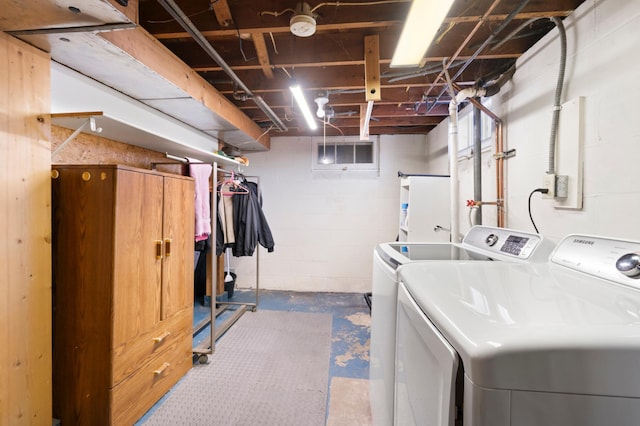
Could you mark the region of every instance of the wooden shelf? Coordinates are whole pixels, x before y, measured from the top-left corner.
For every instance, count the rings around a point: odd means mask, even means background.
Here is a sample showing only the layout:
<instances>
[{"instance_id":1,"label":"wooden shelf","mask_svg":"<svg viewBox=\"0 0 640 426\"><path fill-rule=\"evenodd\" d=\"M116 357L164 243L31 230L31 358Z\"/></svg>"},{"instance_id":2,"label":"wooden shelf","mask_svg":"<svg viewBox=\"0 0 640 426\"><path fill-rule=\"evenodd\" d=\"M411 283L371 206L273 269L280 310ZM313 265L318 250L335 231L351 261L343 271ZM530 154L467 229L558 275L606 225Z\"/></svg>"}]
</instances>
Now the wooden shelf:
<instances>
[{"instance_id":1,"label":"wooden shelf","mask_svg":"<svg viewBox=\"0 0 640 426\"><path fill-rule=\"evenodd\" d=\"M183 158L189 157L206 162L214 162L237 166L241 165L238 161L228 158L189 144L184 140L193 140L195 131L188 128L182 128L176 124L171 132L176 137L165 137L161 133L167 125L166 121L162 123L162 127L156 132L138 127L132 123L125 122L115 117L108 115L101 111L88 111L86 112L68 112L51 114L52 124L69 129L74 131L83 126L82 132L133 145ZM210 145L212 150L216 149L215 142L212 138ZM90 120L95 124L95 131L91 129Z\"/></svg>"}]
</instances>

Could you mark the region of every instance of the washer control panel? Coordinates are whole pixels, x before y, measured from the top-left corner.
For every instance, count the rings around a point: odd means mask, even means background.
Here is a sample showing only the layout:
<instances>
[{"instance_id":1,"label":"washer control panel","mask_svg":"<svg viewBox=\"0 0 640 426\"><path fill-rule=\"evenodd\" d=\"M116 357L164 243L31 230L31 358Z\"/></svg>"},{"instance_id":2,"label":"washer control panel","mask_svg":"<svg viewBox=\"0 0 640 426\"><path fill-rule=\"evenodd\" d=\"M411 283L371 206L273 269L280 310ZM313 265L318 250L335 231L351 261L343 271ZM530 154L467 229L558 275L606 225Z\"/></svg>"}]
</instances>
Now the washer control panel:
<instances>
[{"instance_id":1,"label":"washer control panel","mask_svg":"<svg viewBox=\"0 0 640 426\"><path fill-rule=\"evenodd\" d=\"M551 262L566 267L595 276L640 288L640 241L620 240L604 237L572 234L564 238L552 253Z\"/></svg>"},{"instance_id":2,"label":"washer control panel","mask_svg":"<svg viewBox=\"0 0 640 426\"><path fill-rule=\"evenodd\" d=\"M532 256L536 253L543 242L541 235L503 228L496 228L484 226L474 226L469 231L463 240L463 245L475 250L479 250L490 256L499 257L517 258L523 260L530 260ZM551 250L547 245L547 251L540 250L539 260L546 261Z\"/></svg>"}]
</instances>

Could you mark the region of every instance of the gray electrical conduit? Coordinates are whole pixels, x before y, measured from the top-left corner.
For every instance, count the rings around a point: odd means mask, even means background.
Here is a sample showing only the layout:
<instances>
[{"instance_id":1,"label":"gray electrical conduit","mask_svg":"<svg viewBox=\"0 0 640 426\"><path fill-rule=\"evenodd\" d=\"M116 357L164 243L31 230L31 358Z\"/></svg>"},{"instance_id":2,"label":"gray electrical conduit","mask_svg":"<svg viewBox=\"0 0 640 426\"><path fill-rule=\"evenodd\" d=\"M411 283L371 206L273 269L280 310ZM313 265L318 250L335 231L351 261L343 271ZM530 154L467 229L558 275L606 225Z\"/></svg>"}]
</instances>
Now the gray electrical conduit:
<instances>
[{"instance_id":1,"label":"gray electrical conduit","mask_svg":"<svg viewBox=\"0 0 640 426\"><path fill-rule=\"evenodd\" d=\"M252 100L267 116L279 130L284 131L288 130L286 126L260 96L255 96L245 84L240 79L231 68L211 45L186 15L176 4L173 0L157 0L167 11L193 38L205 51L246 94L247 98Z\"/></svg>"},{"instance_id":2,"label":"gray electrical conduit","mask_svg":"<svg viewBox=\"0 0 640 426\"><path fill-rule=\"evenodd\" d=\"M557 81L554 101L550 140L549 145L548 169L547 174L555 174L555 154L559 116L561 108L561 100L566 63L566 51L567 49L566 34L564 26L561 20L556 17L552 17L551 19L559 30L561 45L561 57Z\"/></svg>"}]
</instances>

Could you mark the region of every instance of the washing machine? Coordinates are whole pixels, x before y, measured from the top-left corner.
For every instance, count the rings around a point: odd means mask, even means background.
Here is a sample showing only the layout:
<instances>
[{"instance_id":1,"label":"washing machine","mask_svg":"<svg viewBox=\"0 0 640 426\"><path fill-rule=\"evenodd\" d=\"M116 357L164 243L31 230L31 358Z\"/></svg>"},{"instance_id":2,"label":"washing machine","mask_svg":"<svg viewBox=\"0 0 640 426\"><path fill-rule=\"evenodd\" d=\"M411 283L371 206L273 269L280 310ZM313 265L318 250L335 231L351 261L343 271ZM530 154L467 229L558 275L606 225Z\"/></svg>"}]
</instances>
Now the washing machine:
<instances>
[{"instance_id":1,"label":"washing machine","mask_svg":"<svg viewBox=\"0 0 640 426\"><path fill-rule=\"evenodd\" d=\"M394 421L400 425L527 426L552 425L573 426L640 425L640 242L581 235L571 235L561 240L546 263L487 262L408 263L398 268L398 289Z\"/></svg>"},{"instance_id":2,"label":"washing machine","mask_svg":"<svg viewBox=\"0 0 640 426\"><path fill-rule=\"evenodd\" d=\"M378 245L374 250L373 259L370 359L370 400L374 425L385 426L393 424L396 324L396 310L398 290L397 269L402 265L415 262L437 262L503 261L521 263L546 261L554 246L551 242L539 235L517 230L484 226L474 226L468 232L461 243L421 243L391 242Z\"/></svg>"}]
</instances>

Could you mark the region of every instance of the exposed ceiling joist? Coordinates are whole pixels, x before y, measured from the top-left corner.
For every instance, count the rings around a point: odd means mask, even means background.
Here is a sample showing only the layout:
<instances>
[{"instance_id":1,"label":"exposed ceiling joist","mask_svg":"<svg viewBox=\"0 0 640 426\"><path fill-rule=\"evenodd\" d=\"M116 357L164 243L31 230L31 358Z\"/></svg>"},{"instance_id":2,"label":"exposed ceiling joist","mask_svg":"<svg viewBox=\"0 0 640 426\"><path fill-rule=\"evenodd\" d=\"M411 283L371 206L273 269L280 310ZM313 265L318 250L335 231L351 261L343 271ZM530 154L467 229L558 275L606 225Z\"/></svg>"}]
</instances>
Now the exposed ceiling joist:
<instances>
[{"instance_id":1,"label":"exposed ceiling joist","mask_svg":"<svg viewBox=\"0 0 640 426\"><path fill-rule=\"evenodd\" d=\"M271 64L270 65L269 55L263 33L253 33L252 38L260 66L265 76L270 79L274 77Z\"/></svg>"}]
</instances>

